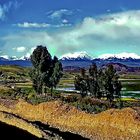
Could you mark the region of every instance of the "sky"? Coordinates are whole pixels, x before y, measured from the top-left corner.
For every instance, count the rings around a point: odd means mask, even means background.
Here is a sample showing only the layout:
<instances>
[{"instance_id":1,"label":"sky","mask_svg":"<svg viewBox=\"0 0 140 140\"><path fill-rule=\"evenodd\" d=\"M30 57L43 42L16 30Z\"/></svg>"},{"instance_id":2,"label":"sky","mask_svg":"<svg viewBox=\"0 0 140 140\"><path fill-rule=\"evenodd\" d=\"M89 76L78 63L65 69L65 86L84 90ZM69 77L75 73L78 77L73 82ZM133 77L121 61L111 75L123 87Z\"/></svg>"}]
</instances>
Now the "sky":
<instances>
[{"instance_id":1,"label":"sky","mask_svg":"<svg viewBox=\"0 0 140 140\"><path fill-rule=\"evenodd\" d=\"M69 53L80 52L86 52L93 57L97 57L108 54L128 54L140 55L140 0L56 0L0 0L0 56L19 57L19 58L25 56L29 57L32 52L36 47L38 45L43 45L47 47L51 54L60 57L65 54Z\"/></svg>"}]
</instances>

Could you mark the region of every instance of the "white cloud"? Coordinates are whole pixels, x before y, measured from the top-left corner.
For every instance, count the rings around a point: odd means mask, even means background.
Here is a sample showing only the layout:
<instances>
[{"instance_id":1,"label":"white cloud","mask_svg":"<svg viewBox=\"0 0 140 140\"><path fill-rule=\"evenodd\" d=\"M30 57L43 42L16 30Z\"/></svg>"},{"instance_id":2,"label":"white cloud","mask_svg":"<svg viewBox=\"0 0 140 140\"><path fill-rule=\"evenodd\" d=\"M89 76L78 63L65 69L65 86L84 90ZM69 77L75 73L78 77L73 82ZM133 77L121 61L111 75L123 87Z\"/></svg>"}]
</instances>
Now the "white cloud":
<instances>
[{"instance_id":1,"label":"white cloud","mask_svg":"<svg viewBox=\"0 0 140 140\"><path fill-rule=\"evenodd\" d=\"M54 11L49 11L47 14L49 18L53 19L56 18L60 19L62 16L67 15L68 16L73 14L73 11L66 9L62 9Z\"/></svg>"},{"instance_id":2,"label":"white cloud","mask_svg":"<svg viewBox=\"0 0 140 140\"><path fill-rule=\"evenodd\" d=\"M31 55L36 47L33 47L30 49L29 50L25 55L26 58L30 58Z\"/></svg>"},{"instance_id":3,"label":"white cloud","mask_svg":"<svg viewBox=\"0 0 140 140\"><path fill-rule=\"evenodd\" d=\"M135 53L131 53L123 52L124 53L114 54L104 54L99 56L99 58L103 58L104 59L112 57L121 58L128 58L132 57L130 58L140 59L140 55L139 55Z\"/></svg>"},{"instance_id":4,"label":"white cloud","mask_svg":"<svg viewBox=\"0 0 140 140\"><path fill-rule=\"evenodd\" d=\"M139 48L140 40L140 10L136 10L134 11L130 11L124 12L105 15L100 16L95 18L91 17L85 17L82 22L83 23L77 24L77 25L67 29L66 28L62 30L57 30L51 33L48 33L50 32L44 30L40 31L28 31L26 30L20 33L17 33L6 36L2 38L1 39L5 42L4 46L8 51L9 46L27 46L28 49L32 46L36 46L41 44L47 46L52 53L55 54L55 53L60 56L66 53L73 52L81 51L85 50L89 53L93 55L97 53L97 55L105 53L120 52L125 52L125 51L137 53L139 51L140 53L140 46ZM61 25L64 27L64 24Z\"/></svg>"},{"instance_id":5,"label":"white cloud","mask_svg":"<svg viewBox=\"0 0 140 140\"><path fill-rule=\"evenodd\" d=\"M19 58L20 59L24 60L25 59L29 59L32 53L36 47L33 47L29 49L27 53L26 51L26 54Z\"/></svg>"},{"instance_id":6,"label":"white cloud","mask_svg":"<svg viewBox=\"0 0 140 140\"><path fill-rule=\"evenodd\" d=\"M18 23L17 25L18 27L31 28L35 27L36 28L43 28L50 27L50 24L46 23L33 23L26 22L22 23Z\"/></svg>"},{"instance_id":7,"label":"white cloud","mask_svg":"<svg viewBox=\"0 0 140 140\"><path fill-rule=\"evenodd\" d=\"M15 24L12 25L24 28L44 28L53 27L54 28L67 27L72 25L68 23L65 22L67 21L63 21L66 23L56 24L56 25L45 23L31 23L27 22Z\"/></svg>"},{"instance_id":8,"label":"white cloud","mask_svg":"<svg viewBox=\"0 0 140 140\"><path fill-rule=\"evenodd\" d=\"M140 27L140 12L139 10L137 11L130 11L121 13L105 15L99 17L95 19L91 17L85 17L82 23L76 30L71 32L70 34L75 36L76 37L80 37L86 35L94 35L103 36L104 38L108 37L114 39L123 38L127 37L131 35L131 36L136 35L140 35L140 31L139 33Z\"/></svg>"},{"instance_id":9,"label":"white cloud","mask_svg":"<svg viewBox=\"0 0 140 140\"><path fill-rule=\"evenodd\" d=\"M62 22L62 23L67 24L68 22L68 20L67 19L63 19Z\"/></svg>"},{"instance_id":10,"label":"white cloud","mask_svg":"<svg viewBox=\"0 0 140 140\"><path fill-rule=\"evenodd\" d=\"M24 47L18 47L17 50L17 52L23 52L27 49Z\"/></svg>"},{"instance_id":11,"label":"white cloud","mask_svg":"<svg viewBox=\"0 0 140 140\"><path fill-rule=\"evenodd\" d=\"M29 53L27 53L27 54L19 58L20 60L24 60L29 59L31 54Z\"/></svg>"},{"instance_id":12,"label":"white cloud","mask_svg":"<svg viewBox=\"0 0 140 140\"><path fill-rule=\"evenodd\" d=\"M30 54L34 51L36 47L32 47L30 50Z\"/></svg>"},{"instance_id":13,"label":"white cloud","mask_svg":"<svg viewBox=\"0 0 140 140\"><path fill-rule=\"evenodd\" d=\"M21 46L22 47L13 48L13 50L16 50L18 52L23 52L27 49L25 47Z\"/></svg>"}]
</instances>

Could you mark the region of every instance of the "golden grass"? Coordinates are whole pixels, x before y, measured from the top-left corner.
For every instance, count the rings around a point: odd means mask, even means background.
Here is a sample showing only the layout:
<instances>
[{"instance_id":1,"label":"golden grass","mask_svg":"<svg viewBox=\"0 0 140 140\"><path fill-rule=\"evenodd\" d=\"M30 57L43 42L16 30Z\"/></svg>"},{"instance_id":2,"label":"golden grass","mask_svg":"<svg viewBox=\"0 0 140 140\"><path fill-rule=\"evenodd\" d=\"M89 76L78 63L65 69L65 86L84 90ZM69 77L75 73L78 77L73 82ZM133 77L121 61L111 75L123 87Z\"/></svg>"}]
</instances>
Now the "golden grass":
<instances>
[{"instance_id":1,"label":"golden grass","mask_svg":"<svg viewBox=\"0 0 140 140\"><path fill-rule=\"evenodd\" d=\"M38 105L32 105L27 103L23 101L19 101L16 105L13 106L8 108L2 105L0 106L0 110L2 110L16 114L31 121L40 121L44 123L46 123L52 126L52 127L56 127L64 131L69 131L75 133L77 133L85 137L92 139L101 140L101 139L108 140L116 139L117 140L123 139L136 140L140 137L140 117L139 112L135 110L130 108L126 108L121 110L117 109L112 109L101 113L96 115L90 114L80 111L75 108L58 101L53 102L55 101L44 103L42 103Z\"/></svg>"}]
</instances>

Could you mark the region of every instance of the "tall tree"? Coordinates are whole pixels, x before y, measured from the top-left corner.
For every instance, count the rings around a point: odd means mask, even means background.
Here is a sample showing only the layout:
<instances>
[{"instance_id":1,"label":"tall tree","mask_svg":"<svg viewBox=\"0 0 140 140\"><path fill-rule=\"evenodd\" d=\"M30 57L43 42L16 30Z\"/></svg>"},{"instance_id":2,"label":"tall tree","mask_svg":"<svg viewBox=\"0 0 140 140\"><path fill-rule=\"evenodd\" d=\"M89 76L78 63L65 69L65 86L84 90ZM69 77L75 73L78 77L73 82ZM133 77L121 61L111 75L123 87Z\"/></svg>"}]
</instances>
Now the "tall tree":
<instances>
[{"instance_id":1,"label":"tall tree","mask_svg":"<svg viewBox=\"0 0 140 140\"><path fill-rule=\"evenodd\" d=\"M86 75L86 71L83 67L80 71L80 75L76 76L74 81L75 89L80 91L80 92L82 96L83 97L87 95L88 89L88 84L87 79L88 81L88 76Z\"/></svg>"},{"instance_id":2,"label":"tall tree","mask_svg":"<svg viewBox=\"0 0 140 140\"><path fill-rule=\"evenodd\" d=\"M33 52L31 56L31 61L33 65L34 68L37 69L42 72L45 72L49 70L51 65L51 60L52 62L51 56L46 47L39 45L41 46L37 46L37 47Z\"/></svg>"},{"instance_id":3,"label":"tall tree","mask_svg":"<svg viewBox=\"0 0 140 140\"><path fill-rule=\"evenodd\" d=\"M37 46L37 47L33 52L31 56L31 60L33 67L31 72L30 73L31 80L33 81L33 86L35 90L38 94L42 94L43 85L44 73L47 75L48 75L50 70L52 61L51 56L46 47L42 46Z\"/></svg>"},{"instance_id":4,"label":"tall tree","mask_svg":"<svg viewBox=\"0 0 140 140\"><path fill-rule=\"evenodd\" d=\"M42 92L43 84L42 75L40 74L39 73L36 69L33 68L29 73L29 75L31 78L33 85L33 87L37 94L41 94Z\"/></svg>"},{"instance_id":5,"label":"tall tree","mask_svg":"<svg viewBox=\"0 0 140 140\"><path fill-rule=\"evenodd\" d=\"M116 71L113 66L114 65L109 65L105 68L102 68L98 70L96 64L93 64L89 69L89 75L86 75L84 69L82 69L81 73L82 74L75 77L75 88L78 90L80 90L82 95L87 95L87 91L89 91L91 95L98 98L105 97L109 100L112 105L112 101L113 103L114 98L120 99L121 98L121 94L120 92L122 87L121 82L117 79L119 79L119 77Z\"/></svg>"},{"instance_id":6,"label":"tall tree","mask_svg":"<svg viewBox=\"0 0 140 140\"><path fill-rule=\"evenodd\" d=\"M115 90L118 90L115 88L119 88L117 86L118 80L118 76L115 69L114 69L113 65L110 64L110 66L109 64L105 71L105 76L104 81L105 79L105 86L104 84L106 92L107 96L106 94L108 100L109 100L111 104L115 97Z\"/></svg>"},{"instance_id":7,"label":"tall tree","mask_svg":"<svg viewBox=\"0 0 140 140\"><path fill-rule=\"evenodd\" d=\"M89 85L88 83L89 87L89 92L95 97L99 96L98 95L99 90L98 79L98 72L97 65L96 64L92 64L89 69L89 76L90 76L88 81Z\"/></svg>"},{"instance_id":8,"label":"tall tree","mask_svg":"<svg viewBox=\"0 0 140 140\"><path fill-rule=\"evenodd\" d=\"M55 56L53 60L52 58L46 47L42 46L37 46L37 47L33 52L31 56L31 61L33 65L32 71L30 72L30 76L33 83L33 87L38 94L40 94L44 91L46 94L46 87L53 89L57 85L59 81L62 76L62 71L63 71L61 62L60 62L56 56ZM45 90L43 90L43 87L45 87Z\"/></svg>"},{"instance_id":9,"label":"tall tree","mask_svg":"<svg viewBox=\"0 0 140 140\"><path fill-rule=\"evenodd\" d=\"M53 62L52 66L53 64L52 74L50 78L49 79L49 85L50 83L49 87L51 88L51 94L54 87L55 88L57 87L55 86L59 83L60 79L63 75L63 70L61 62L60 62L56 56L54 56Z\"/></svg>"}]
</instances>

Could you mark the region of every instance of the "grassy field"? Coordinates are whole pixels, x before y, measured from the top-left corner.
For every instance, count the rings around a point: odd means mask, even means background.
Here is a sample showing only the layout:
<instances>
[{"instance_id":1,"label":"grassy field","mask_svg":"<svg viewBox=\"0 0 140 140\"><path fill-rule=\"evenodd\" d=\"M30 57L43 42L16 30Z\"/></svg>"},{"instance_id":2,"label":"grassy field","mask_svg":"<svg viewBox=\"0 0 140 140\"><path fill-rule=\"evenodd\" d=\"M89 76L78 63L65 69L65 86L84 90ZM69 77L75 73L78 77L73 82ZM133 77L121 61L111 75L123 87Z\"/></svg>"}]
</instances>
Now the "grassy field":
<instances>
[{"instance_id":1,"label":"grassy field","mask_svg":"<svg viewBox=\"0 0 140 140\"><path fill-rule=\"evenodd\" d=\"M124 74L120 75L120 78L123 79L140 79L140 75L139 74L131 73L126 73L128 74Z\"/></svg>"},{"instance_id":2,"label":"grassy field","mask_svg":"<svg viewBox=\"0 0 140 140\"><path fill-rule=\"evenodd\" d=\"M48 117L44 119L46 120L40 119L45 123L56 124L54 125L60 127L67 126L67 131L73 128L76 133L81 132L81 128L86 131L85 125L86 126L84 122L89 120L91 122L86 122L89 126L89 131L91 128L91 126L95 126L94 132L97 128L101 130L107 130L108 125L110 122L110 118L115 119L112 112L114 108L139 107L140 105L140 79L138 74L135 78L129 75L121 76L120 80L123 86L122 94L123 98L121 100L117 100L117 99L113 101L113 106L111 106L111 103L104 98L102 99L98 99L90 96L82 97L78 94L75 93L75 91L71 92L65 90L63 91L58 91L58 88L70 88L74 87L74 81L75 73L71 73L65 72L59 83L57 87L54 91L52 95L47 94L47 96L43 95L36 95L32 87L32 83L28 75L29 69L17 67L13 65L10 72L10 66L3 66L0 70L1 71L9 76L12 74L17 78L19 74L25 74L24 78L29 81L18 82L14 83L15 88L11 89L13 88L0 84L0 99L3 100L15 101L19 102L14 108L13 110L10 110L10 113L15 113L16 115L20 112L21 117L26 117L24 118L38 121L43 115L43 119L46 115ZM20 120L12 116L14 121L10 122L11 119L5 119L5 114L0 112L0 120L6 120L7 123L15 126L20 127L20 123L15 124ZM25 126L27 131L36 135L40 138L40 132L32 126L23 121L21 123ZM100 112L104 113L106 112L108 113L110 108L113 108L107 116L102 118L100 124L93 124L100 121ZM123 112L124 116L121 118L127 118L130 114L130 110ZM108 116L107 124L98 127ZM118 115L118 120L120 120L121 112ZM84 118L83 119L83 114L90 117ZM73 113L73 119L71 120L72 116L69 112ZM118 131L120 132L126 132L126 128L124 128L124 131ZM70 123L64 121L68 120L70 119ZM1 104L1 111L4 107ZM91 119L95 113L95 118ZM116 126L115 126L114 132L116 132ZM99 115L99 119L96 119L98 115ZM70 115L69 119L65 119L69 116ZM114 123L116 125L116 118ZM113 128L111 126L111 133ZM78 111L81 114L77 114ZM75 128L76 127L78 123L79 126ZM119 135L116 135L117 139ZM51 119L55 116L56 118ZM130 128L128 134L130 133ZM81 135L83 133L78 133ZM89 134L89 136L94 133ZM115 112L118 113L118 110ZM120 122L122 127L121 120ZM23 101L29 102L27 103ZM47 108L47 110L43 110ZM130 121L128 118L128 122ZM21 127L23 129L25 127ZM120 126L119 128L118 130L120 130ZM133 133L133 131L131 135L135 133ZM123 121L126 122L126 120ZM124 110L126 109L121 109ZM59 125L60 122L60 126Z\"/></svg>"},{"instance_id":3,"label":"grassy field","mask_svg":"<svg viewBox=\"0 0 140 140\"><path fill-rule=\"evenodd\" d=\"M29 68L25 68L17 66L0 66L0 71L8 76L9 76L13 75L16 79L20 80L20 78L22 78L23 82L19 82L15 83L15 87L18 88L20 88L24 90L32 91L32 83L28 74L29 72ZM120 80L122 84L123 88L122 93L123 96L129 97L140 98L140 75L132 74L126 74L120 75ZM57 86L57 90L59 88L66 89L70 88L74 88L74 78L77 74L78 73L64 72L64 74L59 83ZM6 92L2 89L0 89L2 92ZM28 82L24 82L25 78ZM3 80L1 77L0 80ZM68 92L68 91L66 92L67 94ZM7 90L6 88L5 90ZM64 92L66 91L62 91Z\"/></svg>"},{"instance_id":4,"label":"grassy field","mask_svg":"<svg viewBox=\"0 0 140 140\"><path fill-rule=\"evenodd\" d=\"M8 73L18 74L19 73L24 73L26 76L29 71L29 68L25 68L18 66L11 66L5 65L7 66L0 66L0 71Z\"/></svg>"},{"instance_id":5,"label":"grassy field","mask_svg":"<svg viewBox=\"0 0 140 140\"><path fill-rule=\"evenodd\" d=\"M106 99L103 99L98 101L94 101L94 98L90 97L85 98L81 99L81 97L74 89L74 79L77 74L78 73L65 72L58 85L57 84L57 88L53 90L53 96L50 96L50 94L46 94L49 96L42 95L42 96L36 94L32 87L32 83L28 74L29 73L29 69L19 67L15 66L9 67L11 66L4 66L0 69L3 73L7 73L8 76L11 76L8 74L12 72L15 75L16 79L15 83L11 83L14 81L10 81L12 82L7 85L13 84L14 85L14 89L11 88L7 86L1 85L0 88L0 98L9 99L23 99L33 104L38 104L43 102L47 102L53 100L60 100L64 102L68 103L73 106L74 106L79 109L90 113L98 113L106 110L110 107L108 103L106 103ZM140 79L136 78L136 74L135 77L131 77L125 75L125 78L121 76L120 80L122 84L123 88L121 92L122 92L122 97L124 97L120 100L123 101L123 107L128 107L139 106L140 92ZM24 72L25 74L24 79L28 80L26 81L22 79L18 79L18 74L17 72L23 73ZM114 100L114 107L116 108L120 108L120 103L116 100ZM48 88L47 92L50 93L50 91ZM10 67L11 69L13 71L10 71Z\"/></svg>"},{"instance_id":6,"label":"grassy field","mask_svg":"<svg viewBox=\"0 0 140 140\"><path fill-rule=\"evenodd\" d=\"M0 80L2 80L2 77L1 76L5 77L3 78L8 78L12 76L13 77L17 79L17 80L22 79L23 80L24 79L28 79L29 78L28 74L30 69L29 68L25 68L17 66L10 66L4 65L6 66L0 66L0 71L1 75L0 76Z\"/></svg>"}]
</instances>

